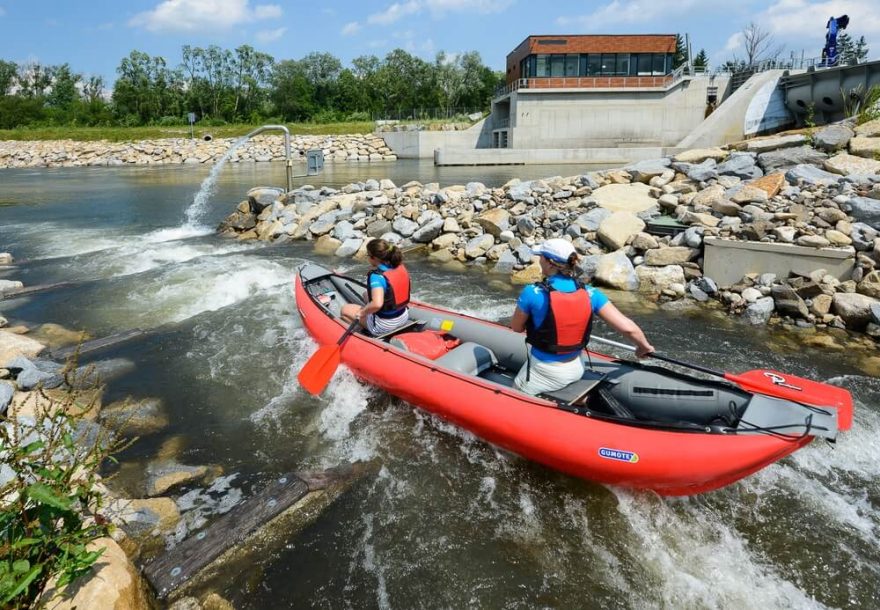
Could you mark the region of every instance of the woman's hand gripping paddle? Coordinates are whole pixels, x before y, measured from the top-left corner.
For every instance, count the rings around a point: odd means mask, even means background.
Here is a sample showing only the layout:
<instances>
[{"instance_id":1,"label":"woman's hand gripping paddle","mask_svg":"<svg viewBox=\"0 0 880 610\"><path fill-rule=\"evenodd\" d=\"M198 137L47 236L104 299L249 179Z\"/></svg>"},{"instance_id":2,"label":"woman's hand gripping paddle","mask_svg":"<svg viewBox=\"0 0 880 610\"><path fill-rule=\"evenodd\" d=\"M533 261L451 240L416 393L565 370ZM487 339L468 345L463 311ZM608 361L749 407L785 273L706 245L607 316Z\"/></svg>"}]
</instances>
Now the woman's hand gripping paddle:
<instances>
[{"instance_id":1,"label":"woman's hand gripping paddle","mask_svg":"<svg viewBox=\"0 0 880 610\"><path fill-rule=\"evenodd\" d=\"M323 346L318 349L298 373L298 381L305 390L314 395L318 395L325 389L340 363L342 345L354 331L359 323L356 319L349 326L336 344Z\"/></svg>"}]
</instances>

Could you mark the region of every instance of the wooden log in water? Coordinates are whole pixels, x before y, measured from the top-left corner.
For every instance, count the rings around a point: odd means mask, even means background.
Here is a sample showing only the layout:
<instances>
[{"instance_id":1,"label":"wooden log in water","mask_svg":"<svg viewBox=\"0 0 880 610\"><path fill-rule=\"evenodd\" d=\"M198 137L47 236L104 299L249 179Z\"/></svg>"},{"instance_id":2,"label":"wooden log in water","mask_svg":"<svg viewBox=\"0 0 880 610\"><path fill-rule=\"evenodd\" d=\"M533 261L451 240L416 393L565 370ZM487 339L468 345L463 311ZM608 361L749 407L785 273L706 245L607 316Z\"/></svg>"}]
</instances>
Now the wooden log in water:
<instances>
[{"instance_id":1,"label":"wooden log in water","mask_svg":"<svg viewBox=\"0 0 880 610\"><path fill-rule=\"evenodd\" d=\"M38 285L26 287L16 290L6 291L0 294L0 300L6 300L48 291L60 288L71 286L79 282L65 281L55 283Z\"/></svg>"},{"instance_id":2,"label":"wooden log in water","mask_svg":"<svg viewBox=\"0 0 880 610\"><path fill-rule=\"evenodd\" d=\"M79 354L83 355L133 339L142 337L153 332L136 328L105 337L86 341L79 346ZM78 350L76 345L57 349L49 353L49 357L55 360L65 360Z\"/></svg>"},{"instance_id":3,"label":"wooden log in water","mask_svg":"<svg viewBox=\"0 0 880 610\"><path fill-rule=\"evenodd\" d=\"M160 599L164 599L176 589L230 548L246 540L252 532L305 496L309 491L309 485L303 479L291 474L277 479L265 489L221 517L207 529L189 538L166 554L146 566L144 573Z\"/></svg>"}]
</instances>

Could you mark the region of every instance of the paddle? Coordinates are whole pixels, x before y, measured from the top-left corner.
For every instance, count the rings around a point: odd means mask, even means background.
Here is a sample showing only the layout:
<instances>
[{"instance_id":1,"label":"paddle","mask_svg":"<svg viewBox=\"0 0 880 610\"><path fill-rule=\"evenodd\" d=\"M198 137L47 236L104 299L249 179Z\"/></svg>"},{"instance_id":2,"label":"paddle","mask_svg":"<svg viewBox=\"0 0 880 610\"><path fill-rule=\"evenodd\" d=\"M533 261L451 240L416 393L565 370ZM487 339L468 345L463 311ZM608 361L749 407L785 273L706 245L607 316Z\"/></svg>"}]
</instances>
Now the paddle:
<instances>
[{"instance_id":1,"label":"paddle","mask_svg":"<svg viewBox=\"0 0 880 610\"><path fill-rule=\"evenodd\" d=\"M340 363L342 345L353 332L358 325L358 320L354 320L348 327L336 344L321 346L306 363L298 374L298 380L301 386L313 395L318 395L325 389Z\"/></svg>"},{"instance_id":2,"label":"paddle","mask_svg":"<svg viewBox=\"0 0 880 610\"><path fill-rule=\"evenodd\" d=\"M850 428L852 421L852 398L847 390L835 386L771 370L763 369L750 370L738 375L714 370L659 354L655 352L648 355L650 357L719 377L738 385L745 390L816 406L833 406L839 410L838 428L845 431ZM592 340L634 352L636 347L592 335Z\"/></svg>"}]
</instances>

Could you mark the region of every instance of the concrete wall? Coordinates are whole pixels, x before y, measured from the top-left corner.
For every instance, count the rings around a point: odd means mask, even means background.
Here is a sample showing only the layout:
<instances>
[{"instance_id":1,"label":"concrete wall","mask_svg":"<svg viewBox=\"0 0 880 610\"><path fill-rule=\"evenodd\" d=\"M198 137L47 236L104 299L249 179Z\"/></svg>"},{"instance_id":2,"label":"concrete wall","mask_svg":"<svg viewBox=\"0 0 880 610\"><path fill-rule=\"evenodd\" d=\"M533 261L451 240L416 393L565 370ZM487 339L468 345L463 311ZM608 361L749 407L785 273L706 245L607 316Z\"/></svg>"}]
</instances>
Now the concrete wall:
<instances>
[{"instance_id":1,"label":"concrete wall","mask_svg":"<svg viewBox=\"0 0 880 610\"><path fill-rule=\"evenodd\" d=\"M704 262L704 274L716 281L719 286L729 286L735 284L747 273L774 273L781 278L787 278L792 271L805 274L820 269L825 269L836 278L844 281L850 279L854 264L854 251L850 248L827 248L819 249L786 244L722 240L710 237L705 239Z\"/></svg>"},{"instance_id":2,"label":"concrete wall","mask_svg":"<svg viewBox=\"0 0 880 610\"><path fill-rule=\"evenodd\" d=\"M646 147L674 146L703 121L706 105L706 95L710 80L704 77L684 79L667 91L647 90L582 90L520 89L510 94L510 127L509 146L516 149ZM716 78L712 84L721 88L727 84L724 78Z\"/></svg>"},{"instance_id":3,"label":"concrete wall","mask_svg":"<svg viewBox=\"0 0 880 610\"><path fill-rule=\"evenodd\" d=\"M778 82L782 74L782 70L771 70L753 75L729 97L723 101L717 109L678 143L677 147L685 149L694 148L702 148L723 145L744 139L746 119L747 115L752 116L758 114L758 109L752 106L757 93L764 91L765 85Z\"/></svg>"},{"instance_id":4,"label":"concrete wall","mask_svg":"<svg viewBox=\"0 0 880 610\"><path fill-rule=\"evenodd\" d=\"M435 150L434 157L435 165L441 166L460 165L514 165L537 164L586 164L600 166L605 168L622 166L637 161L663 157L665 150L659 147L634 148L588 148L566 149L512 149L508 148L484 149L439 148Z\"/></svg>"},{"instance_id":5,"label":"concrete wall","mask_svg":"<svg viewBox=\"0 0 880 610\"><path fill-rule=\"evenodd\" d=\"M480 147L487 148L491 146L491 134L486 118L465 131L411 131L379 132L378 134L399 158L433 158L435 149L440 148L473 149Z\"/></svg>"}]
</instances>

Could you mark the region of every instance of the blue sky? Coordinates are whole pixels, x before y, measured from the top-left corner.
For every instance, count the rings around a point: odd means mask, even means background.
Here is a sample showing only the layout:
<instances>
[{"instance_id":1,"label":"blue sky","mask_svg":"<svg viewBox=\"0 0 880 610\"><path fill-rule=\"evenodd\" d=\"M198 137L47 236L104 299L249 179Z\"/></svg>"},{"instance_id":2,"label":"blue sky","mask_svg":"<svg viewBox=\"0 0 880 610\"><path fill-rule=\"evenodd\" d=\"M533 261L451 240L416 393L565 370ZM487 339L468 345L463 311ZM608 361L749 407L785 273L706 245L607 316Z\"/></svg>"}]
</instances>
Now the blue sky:
<instances>
[{"instance_id":1,"label":"blue sky","mask_svg":"<svg viewBox=\"0 0 880 610\"><path fill-rule=\"evenodd\" d=\"M431 61L439 50L449 53L477 50L488 66L501 71L507 54L528 34L689 33L694 53L704 47L716 66L741 49L740 32L751 20L763 26L788 53L818 56L824 41L824 27L828 17L849 14L851 21L848 31L853 37L864 36L871 46L871 58L880 58L880 1L876 0L601 0L597 1L475 0L331 0L306 2L299 0L0 0L0 58L13 62L69 63L76 72L104 76L108 85L115 79L115 70L121 59L134 49L165 57L172 66L179 64L181 45L207 46L212 44L231 49L246 43L279 59L297 59L313 51L331 52L349 66L352 58L370 53L380 57L398 47Z\"/></svg>"}]
</instances>

